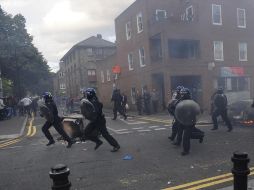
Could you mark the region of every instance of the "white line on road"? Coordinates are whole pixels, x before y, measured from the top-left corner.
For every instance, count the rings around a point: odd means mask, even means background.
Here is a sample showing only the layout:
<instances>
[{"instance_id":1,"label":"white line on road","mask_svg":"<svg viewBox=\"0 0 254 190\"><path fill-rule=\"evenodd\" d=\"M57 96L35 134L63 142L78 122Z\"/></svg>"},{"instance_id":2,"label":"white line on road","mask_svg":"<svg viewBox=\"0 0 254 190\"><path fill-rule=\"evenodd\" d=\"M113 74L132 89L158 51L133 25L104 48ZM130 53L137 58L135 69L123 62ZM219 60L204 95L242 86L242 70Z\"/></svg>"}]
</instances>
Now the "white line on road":
<instances>
[{"instance_id":1,"label":"white line on road","mask_svg":"<svg viewBox=\"0 0 254 190\"><path fill-rule=\"evenodd\" d=\"M172 125L163 125L166 127L170 127Z\"/></svg>"},{"instance_id":2,"label":"white line on road","mask_svg":"<svg viewBox=\"0 0 254 190\"><path fill-rule=\"evenodd\" d=\"M125 131L129 129L117 129L119 130L115 130L118 132Z\"/></svg>"},{"instance_id":3,"label":"white line on road","mask_svg":"<svg viewBox=\"0 0 254 190\"><path fill-rule=\"evenodd\" d=\"M133 132L131 131L128 131L124 132L120 132L117 134L128 134Z\"/></svg>"},{"instance_id":4,"label":"white line on road","mask_svg":"<svg viewBox=\"0 0 254 190\"><path fill-rule=\"evenodd\" d=\"M136 128L131 128L137 130L139 129L143 129L145 127L138 127Z\"/></svg>"},{"instance_id":5,"label":"white line on road","mask_svg":"<svg viewBox=\"0 0 254 190\"><path fill-rule=\"evenodd\" d=\"M3 150L8 149L20 148L24 146L11 146L13 147L2 148Z\"/></svg>"},{"instance_id":6,"label":"white line on road","mask_svg":"<svg viewBox=\"0 0 254 190\"><path fill-rule=\"evenodd\" d=\"M147 132L152 130L146 129L142 130L138 130L138 132Z\"/></svg>"},{"instance_id":7,"label":"white line on road","mask_svg":"<svg viewBox=\"0 0 254 190\"><path fill-rule=\"evenodd\" d=\"M156 130L166 130L166 128L156 128L158 129L153 129Z\"/></svg>"},{"instance_id":8,"label":"white line on road","mask_svg":"<svg viewBox=\"0 0 254 190\"><path fill-rule=\"evenodd\" d=\"M159 126L148 126L150 127L147 127L151 129L161 127Z\"/></svg>"}]
</instances>

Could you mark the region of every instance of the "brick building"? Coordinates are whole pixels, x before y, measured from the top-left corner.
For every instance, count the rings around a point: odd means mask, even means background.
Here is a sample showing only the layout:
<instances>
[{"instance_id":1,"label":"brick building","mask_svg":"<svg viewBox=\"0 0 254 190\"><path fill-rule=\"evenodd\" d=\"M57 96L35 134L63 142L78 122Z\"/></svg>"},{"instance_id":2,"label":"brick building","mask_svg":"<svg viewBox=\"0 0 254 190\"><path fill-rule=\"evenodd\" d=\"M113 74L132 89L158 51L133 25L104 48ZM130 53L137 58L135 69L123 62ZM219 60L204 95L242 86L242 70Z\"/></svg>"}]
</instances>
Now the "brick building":
<instances>
[{"instance_id":1,"label":"brick building","mask_svg":"<svg viewBox=\"0 0 254 190\"><path fill-rule=\"evenodd\" d=\"M65 81L66 95L69 97L76 98L81 96L80 90L84 88L91 87L97 88L97 73L96 68L97 63L109 56L115 53L116 49L115 44L111 42L104 40L100 34L96 35L98 36L93 36L74 45L63 57L60 62L62 65L62 72L64 76Z\"/></svg>"},{"instance_id":2,"label":"brick building","mask_svg":"<svg viewBox=\"0 0 254 190\"><path fill-rule=\"evenodd\" d=\"M159 91L161 105L165 104L169 99L169 95L176 86L181 85L188 87L191 91L194 99L200 104L203 109L208 110L210 105L210 98L214 91L219 86L224 87L230 103L239 99L247 99L253 96L254 78L254 53L254 40L253 36L254 22L253 20L254 14L253 10L254 4L253 0L232 0L228 1L222 0L208 0L204 1L196 0L173 0L169 1L161 0L137 0L115 19L116 40L117 46L116 64L121 65L121 75L119 78L119 88L127 90L129 99L135 99L135 92L138 90L143 91L144 87L150 91L154 88ZM108 89L109 94L112 89Z\"/></svg>"}]
</instances>

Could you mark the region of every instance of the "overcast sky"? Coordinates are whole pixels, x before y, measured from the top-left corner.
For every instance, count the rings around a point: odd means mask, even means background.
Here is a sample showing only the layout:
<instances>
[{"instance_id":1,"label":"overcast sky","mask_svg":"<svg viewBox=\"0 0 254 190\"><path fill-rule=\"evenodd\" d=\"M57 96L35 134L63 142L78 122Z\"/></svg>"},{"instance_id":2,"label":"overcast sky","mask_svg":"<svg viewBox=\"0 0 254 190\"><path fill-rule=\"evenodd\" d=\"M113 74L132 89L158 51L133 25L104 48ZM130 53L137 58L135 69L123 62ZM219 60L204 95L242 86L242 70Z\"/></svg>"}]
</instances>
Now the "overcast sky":
<instances>
[{"instance_id":1,"label":"overcast sky","mask_svg":"<svg viewBox=\"0 0 254 190\"><path fill-rule=\"evenodd\" d=\"M28 31L34 38L34 44L44 55L53 71L58 71L58 63L62 56L75 44L93 35L100 33L104 39L115 42L114 19L132 3L136 0L56 0L0 0L1 7L8 13L13 15L20 13L26 18Z\"/></svg>"}]
</instances>

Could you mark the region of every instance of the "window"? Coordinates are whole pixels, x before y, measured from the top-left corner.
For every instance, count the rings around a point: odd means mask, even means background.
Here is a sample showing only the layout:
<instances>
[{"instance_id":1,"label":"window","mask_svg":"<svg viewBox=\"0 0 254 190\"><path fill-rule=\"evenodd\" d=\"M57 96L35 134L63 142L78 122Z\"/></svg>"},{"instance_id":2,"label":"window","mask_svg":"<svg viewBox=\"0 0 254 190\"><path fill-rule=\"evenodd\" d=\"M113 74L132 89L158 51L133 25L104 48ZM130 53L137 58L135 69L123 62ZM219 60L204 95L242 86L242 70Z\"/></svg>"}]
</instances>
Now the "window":
<instances>
[{"instance_id":1,"label":"window","mask_svg":"<svg viewBox=\"0 0 254 190\"><path fill-rule=\"evenodd\" d=\"M239 61L247 61L247 43L239 43Z\"/></svg>"},{"instance_id":2,"label":"window","mask_svg":"<svg viewBox=\"0 0 254 190\"><path fill-rule=\"evenodd\" d=\"M218 61L222 61L224 60L223 51L223 42L221 41L214 41L214 60Z\"/></svg>"},{"instance_id":3,"label":"window","mask_svg":"<svg viewBox=\"0 0 254 190\"><path fill-rule=\"evenodd\" d=\"M212 15L213 25L222 25L222 21L221 10L221 5L219 5L213 4L212 7Z\"/></svg>"},{"instance_id":4,"label":"window","mask_svg":"<svg viewBox=\"0 0 254 190\"><path fill-rule=\"evenodd\" d=\"M136 104L136 91L135 87L132 87L131 90L131 100L132 104Z\"/></svg>"},{"instance_id":5,"label":"window","mask_svg":"<svg viewBox=\"0 0 254 190\"><path fill-rule=\"evenodd\" d=\"M145 52L143 47L139 49L139 56L140 62L140 66L143 67L145 66Z\"/></svg>"},{"instance_id":6,"label":"window","mask_svg":"<svg viewBox=\"0 0 254 190\"><path fill-rule=\"evenodd\" d=\"M87 48L86 51L88 55L92 55L93 51L92 48Z\"/></svg>"},{"instance_id":7,"label":"window","mask_svg":"<svg viewBox=\"0 0 254 190\"><path fill-rule=\"evenodd\" d=\"M141 33L143 30L143 24L142 13L139 13L137 16L137 29L138 33Z\"/></svg>"},{"instance_id":8,"label":"window","mask_svg":"<svg viewBox=\"0 0 254 190\"><path fill-rule=\"evenodd\" d=\"M194 13L193 6L188 6L190 7L186 8L186 20L189 21L193 21L194 20L193 16L194 18Z\"/></svg>"},{"instance_id":9,"label":"window","mask_svg":"<svg viewBox=\"0 0 254 190\"><path fill-rule=\"evenodd\" d=\"M171 58L184 59L195 59L199 58L199 52L200 48L199 41L197 40L182 39L178 40L172 39L173 40L169 40L169 53Z\"/></svg>"},{"instance_id":10,"label":"window","mask_svg":"<svg viewBox=\"0 0 254 190\"><path fill-rule=\"evenodd\" d=\"M107 81L110 81L110 73L108 69L107 72Z\"/></svg>"},{"instance_id":11,"label":"window","mask_svg":"<svg viewBox=\"0 0 254 190\"><path fill-rule=\"evenodd\" d=\"M61 83L60 85L60 89L66 89L66 87L64 83Z\"/></svg>"},{"instance_id":12,"label":"window","mask_svg":"<svg viewBox=\"0 0 254 190\"><path fill-rule=\"evenodd\" d=\"M133 55L134 54L130 53L128 55L128 60L129 70L134 70L133 65Z\"/></svg>"},{"instance_id":13,"label":"window","mask_svg":"<svg viewBox=\"0 0 254 190\"><path fill-rule=\"evenodd\" d=\"M95 69L92 69L88 70L88 76L96 76L96 72Z\"/></svg>"},{"instance_id":14,"label":"window","mask_svg":"<svg viewBox=\"0 0 254 190\"><path fill-rule=\"evenodd\" d=\"M101 71L101 80L103 84L105 80L104 77L104 73L105 72Z\"/></svg>"},{"instance_id":15,"label":"window","mask_svg":"<svg viewBox=\"0 0 254 190\"><path fill-rule=\"evenodd\" d=\"M131 39L131 24L129 21L126 25L126 39L129 40Z\"/></svg>"},{"instance_id":16,"label":"window","mask_svg":"<svg viewBox=\"0 0 254 190\"><path fill-rule=\"evenodd\" d=\"M167 18L167 12L164 10L156 9L156 21L158 21L163 20Z\"/></svg>"},{"instance_id":17,"label":"window","mask_svg":"<svg viewBox=\"0 0 254 190\"><path fill-rule=\"evenodd\" d=\"M246 77L222 77L218 79L218 83L217 86L223 87L226 91L231 92L236 92L249 91L250 89L250 78Z\"/></svg>"},{"instance_id":18,"label":"window","mask_svg":"<svg viewBox=\"0 0 254 190\"><path fill-rule=\"evenodd\" d=\"M246 28L246 16L245 9L243 9L237 8L237 26L240 28Z\"/></svg>"}]
</instances>

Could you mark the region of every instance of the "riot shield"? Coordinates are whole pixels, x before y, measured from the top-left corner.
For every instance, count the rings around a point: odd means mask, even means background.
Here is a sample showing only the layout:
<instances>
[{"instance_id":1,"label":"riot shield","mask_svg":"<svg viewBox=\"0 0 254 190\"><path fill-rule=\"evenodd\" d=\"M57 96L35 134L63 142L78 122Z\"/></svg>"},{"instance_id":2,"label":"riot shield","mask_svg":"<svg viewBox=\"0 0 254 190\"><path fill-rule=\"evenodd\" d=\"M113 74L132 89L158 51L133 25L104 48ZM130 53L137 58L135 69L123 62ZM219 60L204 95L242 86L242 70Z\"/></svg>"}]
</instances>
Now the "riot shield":
<instances>
[{"instance_id":1,"label":"riot shield","mask_svg":"<svg viewBox=\"0 0 254 190\"><path fill-rule=\"evenodd\" d=\"M186 126L194 125L196 123L197 119L197 117L200 113L200 107L195 101L191 100L184 100L180 102L179 102L176 107L175 112L176 119L182 124Z\"/></svg>"}]
</instances>

